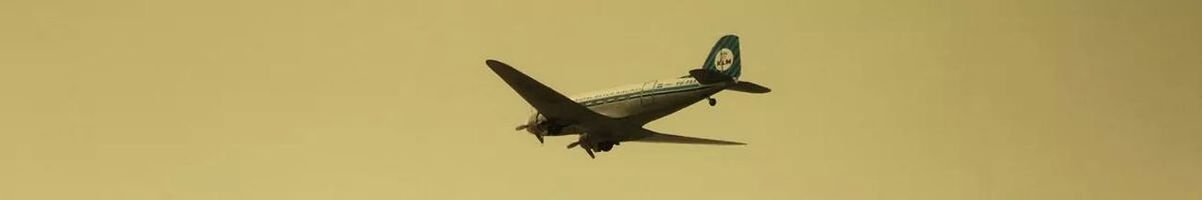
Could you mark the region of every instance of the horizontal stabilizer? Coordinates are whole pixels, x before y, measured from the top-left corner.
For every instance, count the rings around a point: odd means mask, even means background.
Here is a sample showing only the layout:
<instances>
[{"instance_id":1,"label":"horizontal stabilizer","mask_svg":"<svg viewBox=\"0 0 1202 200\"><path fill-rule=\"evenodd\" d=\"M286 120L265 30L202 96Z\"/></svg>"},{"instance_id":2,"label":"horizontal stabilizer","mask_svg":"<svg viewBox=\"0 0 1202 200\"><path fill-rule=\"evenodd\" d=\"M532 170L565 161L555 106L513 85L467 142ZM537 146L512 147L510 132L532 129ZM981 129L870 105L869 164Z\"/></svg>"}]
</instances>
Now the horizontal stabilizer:
<instances>
[{"instance_id":1,"label":"horizontal stabilizer","mask_svg":"<svg viewBox=\"0 0 1202 200\"><path fill-rule=\"evenodd\" d=\"M708 70L704 69L695 69L689 71L689 74L701 84L711 84L723 82L731 81L734 79L727 75L717 71Z\"/></svg>"},{"instance_id":2,"label":"horizontal stabilizer","mask_svg":"<svg viewBox=\"0 0 1202 200\"><path fill-rule=\"evenodd\" d=\"M731 90L750 93L767 93L771 91L771 89L765 87L751 82L739 81L739 82L725 89Z\"/></svg>"}]
</instances>

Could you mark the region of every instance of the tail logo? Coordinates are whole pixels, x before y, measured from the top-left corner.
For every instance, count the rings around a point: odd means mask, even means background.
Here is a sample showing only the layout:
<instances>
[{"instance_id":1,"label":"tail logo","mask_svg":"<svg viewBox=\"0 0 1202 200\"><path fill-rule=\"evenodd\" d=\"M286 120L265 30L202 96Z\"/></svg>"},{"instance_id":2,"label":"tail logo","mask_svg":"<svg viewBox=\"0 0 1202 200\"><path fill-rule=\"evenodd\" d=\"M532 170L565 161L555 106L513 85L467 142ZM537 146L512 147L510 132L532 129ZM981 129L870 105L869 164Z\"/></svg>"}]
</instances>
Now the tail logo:
<instances>
[{"instance_id":1,"label":"tail logo","mask_svg":"<svg viewBox=\"0 0 1202 200\"><path fill-rule=\"evenodd\" d=\"M728 70L733 63L734 59L734 54L729 48L723 48L717 52L714 60L714 64L718 71L722 71L724 72Z\"/></svg>"}]
</instances>

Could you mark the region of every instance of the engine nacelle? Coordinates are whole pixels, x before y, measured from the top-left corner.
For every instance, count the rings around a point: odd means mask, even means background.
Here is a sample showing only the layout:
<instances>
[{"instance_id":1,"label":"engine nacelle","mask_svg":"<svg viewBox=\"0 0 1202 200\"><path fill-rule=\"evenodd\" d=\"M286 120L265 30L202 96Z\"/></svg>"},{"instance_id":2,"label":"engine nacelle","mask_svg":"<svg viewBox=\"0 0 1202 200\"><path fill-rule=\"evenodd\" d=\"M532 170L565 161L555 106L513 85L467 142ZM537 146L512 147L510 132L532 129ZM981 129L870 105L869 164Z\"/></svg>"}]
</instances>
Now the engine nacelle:
<instances>
[{"instance_id":1,"label":"engine nacelle","mask_svg":"<svg viewBox=\"0 0 1202 200\"><path fill-rule=\"evenodd\" d=\"M532 133L542 135L553 136L564 135L564 129L569 125L562 124L553 119L548 119L544 116L540 114L533 115L528 123L529 127L528 130Z\"/></svg>"},{"instance_id":2,"label":"engine nacelle","mask_svg":"<svg viewBox=\"0 0 1202 200\"><path fill-rule=\"evenodd\" d=\"M607 152L612 150L614 146L619 145L619 143L617 142L602 142L598 143L598 148L596 149L602 152Z\"/></svg>"}]
</instances>

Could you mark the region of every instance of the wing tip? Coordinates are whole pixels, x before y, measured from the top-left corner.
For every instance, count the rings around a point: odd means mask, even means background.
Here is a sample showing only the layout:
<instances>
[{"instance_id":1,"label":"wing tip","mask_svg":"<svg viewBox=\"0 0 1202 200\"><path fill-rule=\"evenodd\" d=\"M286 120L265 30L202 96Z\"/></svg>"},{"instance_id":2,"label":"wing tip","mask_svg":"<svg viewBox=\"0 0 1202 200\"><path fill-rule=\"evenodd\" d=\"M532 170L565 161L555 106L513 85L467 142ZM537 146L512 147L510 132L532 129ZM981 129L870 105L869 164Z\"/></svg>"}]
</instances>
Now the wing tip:
<instances>
[{"instance_id":1,"label":"wing tip","mask_svg":"<svg viewBox=\"0 0 1202 200\"><path fill-rule=\"evenodd\" d=\"M507 67L511 68L506 64L502 62L492 59L487 59L485 62L485 64L491 68L495 69L499 68L503 68Z\"/></svg>"},{"instance_id":2,"label":"wing tip","mask_svg":"<svg viewBox=\"0 0 1202 200\"><path fill-rule=\"evenodd\" d=\"M742 146L749 145L746 143L730 141L716 140L714 141L719 141L722 143L714 143L714 145L725 145L738 146Z\"/></svg>"}]
</instances>

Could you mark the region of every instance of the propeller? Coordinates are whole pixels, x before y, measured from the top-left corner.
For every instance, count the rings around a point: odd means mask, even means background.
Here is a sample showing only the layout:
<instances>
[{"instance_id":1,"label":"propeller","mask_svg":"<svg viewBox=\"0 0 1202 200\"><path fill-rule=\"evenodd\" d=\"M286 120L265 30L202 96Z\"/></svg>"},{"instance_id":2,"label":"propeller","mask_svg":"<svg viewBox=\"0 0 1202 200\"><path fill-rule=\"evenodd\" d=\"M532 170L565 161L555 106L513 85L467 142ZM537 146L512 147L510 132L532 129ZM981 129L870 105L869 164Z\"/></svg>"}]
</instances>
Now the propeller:
<instances>
[{"instance_id":1,"label":"propeller","mask_svg":"<svg viewBox=\"0 0 1202 200\"><path fill-rule=\"evenodd\" d=\"M595 159L595 156L593 151L589 148L583 148L590 157L590 158Z\"/></svg>"},{"instance_id":2,"label":"propeller","mask_svg":"<svg viewBox=\"0 0 1202 200\"><path fill-rule=\"evenodd\" d=\"M592 149L591 145L586 144L585 141L586 141L588 136L587 133L581 135L581 136L577 142L570 143L567 147L569 149L579 146L586 151L586 152L590 157L591 158L595 159L595 155Z\"/></svg>"},{"instance_id":3,"label":"propeller","mask_svg":"<svg viewBox=\"0 0 1202 200\"><path fill-rule=\"evenodd\" d=\"M540 144L544 144L545 141L543 135L531 132L533 133L530 134L533 134L537 139L540 143ZM516 127L515 130L520 131L529 128L529 125L525 124L523 124Z\"/></svg>"}]
</instances>

